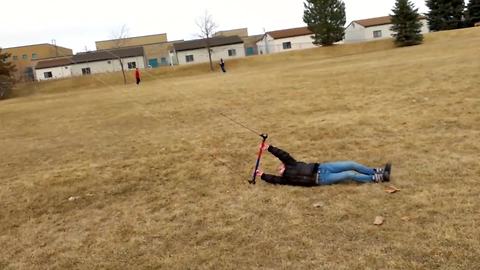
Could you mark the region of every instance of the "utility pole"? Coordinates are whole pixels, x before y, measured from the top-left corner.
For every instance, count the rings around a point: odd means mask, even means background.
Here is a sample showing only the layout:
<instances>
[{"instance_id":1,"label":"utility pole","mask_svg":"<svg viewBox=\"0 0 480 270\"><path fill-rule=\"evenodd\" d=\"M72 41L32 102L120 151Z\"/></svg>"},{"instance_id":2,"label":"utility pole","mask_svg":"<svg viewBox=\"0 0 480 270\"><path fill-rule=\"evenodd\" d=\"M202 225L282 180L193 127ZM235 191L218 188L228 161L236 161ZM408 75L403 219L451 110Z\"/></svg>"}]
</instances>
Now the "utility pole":
<instances>
[{"instance_id":1,"label":"utility pole","mask_svg":"<svg viewBox=\"0 0 480 270\"><path fill-rule=\"evenodd\" d=\"M58 56L58 48L56 44L56 40L54 39L52 39L52 43L55 47L55 54L57 58Z\"/></svg>"},{"instance_id":2,"label":"utility pole","mask_svg":"<svg viewBox=\"0 0 480 270\"><path fill-rule=\"evenodd\" d=\"M267 29L263 28L264 33L265 49L265 54L269 54L268 38L267 33L266 35L266 30Z\"/></svg>"}]
</instances>

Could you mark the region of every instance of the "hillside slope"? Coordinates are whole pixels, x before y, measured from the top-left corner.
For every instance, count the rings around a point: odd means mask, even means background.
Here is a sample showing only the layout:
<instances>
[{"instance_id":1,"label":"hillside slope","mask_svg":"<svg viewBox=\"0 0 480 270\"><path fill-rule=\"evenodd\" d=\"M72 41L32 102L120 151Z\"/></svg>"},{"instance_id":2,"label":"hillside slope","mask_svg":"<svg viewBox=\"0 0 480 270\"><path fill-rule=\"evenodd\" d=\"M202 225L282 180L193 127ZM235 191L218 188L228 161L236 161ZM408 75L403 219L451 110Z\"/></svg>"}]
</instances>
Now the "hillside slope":
<instances>
[{"instance_id":1,"label":"hillside slope","mask_svg":"<svg viewBox=\"0 0 480 270\"><path fill-rule=\"evenodd\" d=\"M232 63L228 74L187 71L169 75L155 74L139 87L99 83L85 84L80 91L71 91L65 82L46 83L37 95L0 102L0 130L2 150L0 157L0 232L0 269L369 269L479 269L480 169L478 165L480 128L479 58L480 28L430 34L422 46L395 49L386 44L381 50L363 48L350 53L341 48L323 48L274 56L262 56ZM383 185L349 184L311 188L276 186L260 183L252 187L248 183L260 137L224 118L222 114L272 137L270 142L291 152L297 159L318 162L351 159L377 167L388 160L394 163L392 184L402 190L394 194L385 193ZM274 172L279 162L267 155L261 165L267 172ZM378 228L372 224L378 214L386 218L386 223Z\"/></svg>"}]
</instances>

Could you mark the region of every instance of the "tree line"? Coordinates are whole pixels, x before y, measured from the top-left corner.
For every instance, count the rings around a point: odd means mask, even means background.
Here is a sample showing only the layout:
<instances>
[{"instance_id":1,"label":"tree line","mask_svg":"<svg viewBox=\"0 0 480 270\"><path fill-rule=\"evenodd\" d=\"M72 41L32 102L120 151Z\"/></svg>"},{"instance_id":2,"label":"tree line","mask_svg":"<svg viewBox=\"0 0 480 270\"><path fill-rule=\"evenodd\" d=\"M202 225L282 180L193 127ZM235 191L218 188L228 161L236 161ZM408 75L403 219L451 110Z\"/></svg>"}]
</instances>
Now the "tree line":
<instances>
[{"instance_id":1,"label":"tree line","mask_svg":"<svg viewBox=\"0 0 480 270\"><path fill-rule=\"evenodd\" d=\"M304 14L303 19L313 33L313 43L318 45L329 46L344 39L345 34L345 30L344 26L346 22L345 3L341 0L307 0L304 4ZM426 0L426 4L430 11L426 15L430 31L439 31L456 29L466 27L470 27L480 22L480 0L470 0L466 7L464 0ZM392 30L395 43L399 46L408 46L420 44L423 40L421 29L420 15L414 5L410 0L397 0L392 10Z\"/></svg>"}]
</instances>

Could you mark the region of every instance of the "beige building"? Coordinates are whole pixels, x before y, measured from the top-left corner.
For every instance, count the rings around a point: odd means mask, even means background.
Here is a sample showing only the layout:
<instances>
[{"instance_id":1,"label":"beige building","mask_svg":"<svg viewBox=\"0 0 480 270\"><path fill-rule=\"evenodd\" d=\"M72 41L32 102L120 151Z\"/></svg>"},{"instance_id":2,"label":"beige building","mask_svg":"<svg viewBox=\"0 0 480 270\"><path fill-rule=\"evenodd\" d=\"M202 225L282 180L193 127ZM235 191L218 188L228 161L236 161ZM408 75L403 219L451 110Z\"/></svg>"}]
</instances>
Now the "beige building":
<instances>
[{"instance_id":1,"label":"beige building","mask_svg":"<svg viewBox=\"0 0 480 270\"><path fill-rule=\"evenodd\" d=\"M159 34L142 36L126 38L122 39L116 39L100 41L96 41L96 50L103 50L119 48L126 47L141 46L158 43L163 43L168 41L167 34Z\"/></svg>"},{"instance_id":2,"label":"beige building","mask_svg":"<svg viewBox=\"0 0 480 270\"><path fill-rule=\"evenodd\" d=\"M257 42L263 38L263 35L259 35L249 36L247 28L238 28L240 29L225 30L216 32L213 37L223 36L228 37L233 36L237 36L241 38L243 40L245 49L245 55L248 56L253 55L257 55L258 53L258 49Z\"/></svg>"},{"instance_id":3,"label":"beige building","mask_svg":"<svg viewBox=\"0 0 480 270\"><path fill-rule=\"evenodd\" d=\"M10 57L7 61L13 63L16 67L17 71L14 75L17 80L35 80L34 72L34 68L37 62L42 59L54 58L55 57L70 56L74 54L71 49L63 47L45 43L46 44L40 44L23 46L7 48L1 50L12 55Z\"/></svg>"},{"instance_id":4,"label":"beige building","mask_svg":"<svg viewBox=\"0 0 480 270\"><path fill-rule=\"evenodd\" d=\"M145 63L146 67L156 68L162 66L177 65L173 52L173 44L180 41L176 41L168 42L167 34L154 34L156 35L151 35L134 37L122 39L118 39L101 41L97 41L96 46L97 50L104 50L108 49L132 47L141 46L144 48Z\"/></svg>"}]
</instances>

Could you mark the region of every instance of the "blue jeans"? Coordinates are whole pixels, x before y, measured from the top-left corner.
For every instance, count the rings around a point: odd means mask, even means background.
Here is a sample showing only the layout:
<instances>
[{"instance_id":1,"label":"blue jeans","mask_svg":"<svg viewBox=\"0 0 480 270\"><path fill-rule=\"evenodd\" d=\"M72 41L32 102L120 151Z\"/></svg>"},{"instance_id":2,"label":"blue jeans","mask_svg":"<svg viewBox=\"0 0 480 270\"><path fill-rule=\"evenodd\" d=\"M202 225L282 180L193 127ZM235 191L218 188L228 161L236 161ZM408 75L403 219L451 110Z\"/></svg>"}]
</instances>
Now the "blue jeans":
<instances>
[{"instance_id":1,"label":"blue jeans","mask_svg":"<svg viewBox=\"0 0 480 270\"><path fill-rule=\"evenodd\" d=\"M334 184L351 180L362 183L369 183L373 182L373 177L375 173L374 169L360 164L352 161L344 161L340 162L336 162L324 163L320 164L318 171L318 178L317 185L327 185Z\"/></svg>"}]
</instances>

